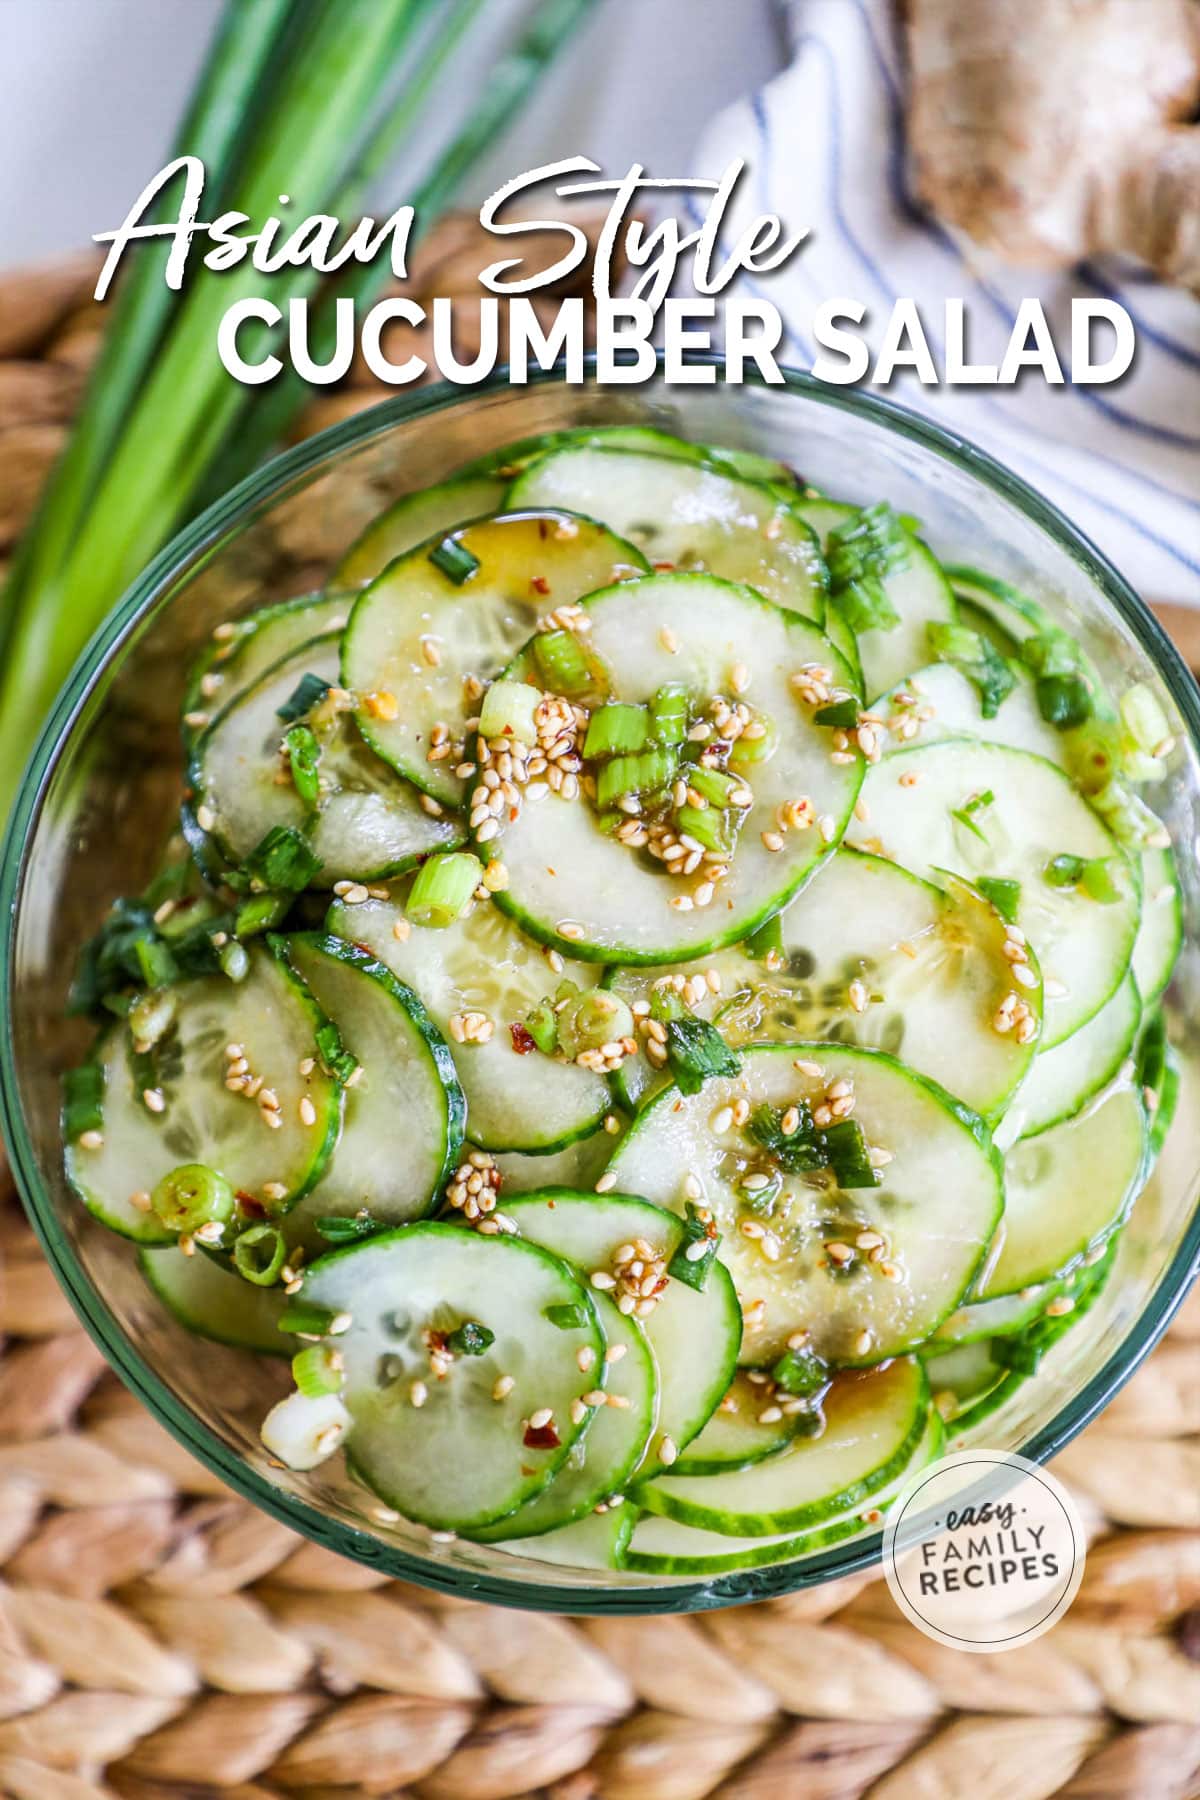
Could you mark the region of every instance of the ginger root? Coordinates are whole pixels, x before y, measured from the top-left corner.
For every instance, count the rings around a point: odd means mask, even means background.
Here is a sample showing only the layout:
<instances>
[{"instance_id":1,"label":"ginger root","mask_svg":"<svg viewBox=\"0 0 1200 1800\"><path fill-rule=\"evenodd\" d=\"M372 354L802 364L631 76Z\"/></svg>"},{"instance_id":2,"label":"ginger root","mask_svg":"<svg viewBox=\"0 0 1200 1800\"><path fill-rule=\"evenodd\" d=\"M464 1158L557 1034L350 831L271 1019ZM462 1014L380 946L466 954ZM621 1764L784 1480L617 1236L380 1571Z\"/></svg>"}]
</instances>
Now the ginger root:
<instances>
[{"instance_id":1,"label":"ginger root","mask_svg":"<svg viewBox=\"0 0 1200 1800\"><path fill-rule=\"evenodd\" d=\"M930 0L901 0L909 69L909 147L918 198L948 224L1010 262L1057 268L1097 254L1135 257L1165 279L1200 290L1200 0Z\"/></svg>"}]
</instances>

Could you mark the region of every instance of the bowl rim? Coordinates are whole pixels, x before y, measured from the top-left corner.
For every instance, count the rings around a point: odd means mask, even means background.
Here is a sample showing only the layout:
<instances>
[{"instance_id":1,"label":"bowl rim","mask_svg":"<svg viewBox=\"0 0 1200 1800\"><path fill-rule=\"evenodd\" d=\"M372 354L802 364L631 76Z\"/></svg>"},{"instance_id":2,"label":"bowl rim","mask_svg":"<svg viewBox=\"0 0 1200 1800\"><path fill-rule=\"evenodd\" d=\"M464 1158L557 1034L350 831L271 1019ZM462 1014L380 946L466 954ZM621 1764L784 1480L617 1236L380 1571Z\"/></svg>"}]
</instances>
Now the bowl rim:
<instances>
[{"instance_id":1,"label":"bowl rim","mask_svg":"<svg viewBox=\"0 0 1200 1800\"><path fill-rule=\"evenodd\" d=\"M598 1615L678 1613L771 1598L879 1564L884 1536L879 1530L817 1555L707 1579L630 1587L572 1586L472 1571L391 1545L272 1485L231 1449L162 1381L114 1320L53 1213L24 1122L11 1032L0 1033L0 1127L22 1204L48 1260L81 1322L116 1373L178 1442L233 1490L303 1536L392 1576L459 1597L541 1611ZM28 848L59 754L98 699L102 676L125 637L198 556L214 554L264 502L281 498L311 470L344 451L363 448L399 424L470 404L511 385L506 366L470 388L443 382L385 399L274 457L226 493L172 538L131 585L85 647L47 718L23 775L0 853L0 909L4 947L0 960L0 1018L10 1018L15 968L16 929ZM1078 565L1128 627L1159 672L1200 755L1200 689L1165 630L1113 564L1057 507L990 454L907 407L880 395L827 385L804 371L781 366L781 384L748 370L745 386L772 387L866 419L946 460L1023 513ZM1200 1268L1200 1206L1195 1209L1168 1267L1120 1346L1039 1432L1018 1448L1030 1460L1044 1464L1074 1438L1129 1379L1162 1336ZM530 372L525 386L567 382L563 363ZM581 393L597 389L594 355L586 359ZM721 355L691 354L686 360L722 368Z\"/></svg>"}]
</instances>

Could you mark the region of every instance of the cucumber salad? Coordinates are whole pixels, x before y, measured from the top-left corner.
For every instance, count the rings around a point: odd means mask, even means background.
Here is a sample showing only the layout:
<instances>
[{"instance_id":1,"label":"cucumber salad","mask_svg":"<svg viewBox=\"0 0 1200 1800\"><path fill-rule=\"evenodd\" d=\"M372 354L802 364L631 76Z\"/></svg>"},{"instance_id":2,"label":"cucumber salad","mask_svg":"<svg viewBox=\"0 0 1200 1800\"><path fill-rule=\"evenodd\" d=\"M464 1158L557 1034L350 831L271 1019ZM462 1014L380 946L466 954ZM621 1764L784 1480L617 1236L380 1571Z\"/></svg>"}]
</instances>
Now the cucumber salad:
<instances>
[{"instance_id":1,"label":"cucumber salad","mask_svg":"<svg viewBox=\"0 0 1200 1800\"><path fill-rule=\"evenodd\" d=\"M1036 602L985 572L939 564L913 517L823 496L779 463L638 428L603 428L516 444L389 508L346 551L327 588L220 625L186 682L181 824L148 891L116 902L81 957L72 1004L98 1021L93 1051L65 1084L66 1170L82 1205L132 1245L152 1294L192 1333L284 1362L262 1432L263 1460L305 1471L338 1456L371 1516L581 1569L703 1577L790 1559L877 1526L903 1479L1035 1378L1053 1381L1053 1347L1099 1294L1166 1131L1179 1081L1161 1005L1181 943L1181 902L1170 838L1152 806L1175 745L1162 704L1147 686L1108 692L1082 646Z\"/></svg>"}]
</instances>

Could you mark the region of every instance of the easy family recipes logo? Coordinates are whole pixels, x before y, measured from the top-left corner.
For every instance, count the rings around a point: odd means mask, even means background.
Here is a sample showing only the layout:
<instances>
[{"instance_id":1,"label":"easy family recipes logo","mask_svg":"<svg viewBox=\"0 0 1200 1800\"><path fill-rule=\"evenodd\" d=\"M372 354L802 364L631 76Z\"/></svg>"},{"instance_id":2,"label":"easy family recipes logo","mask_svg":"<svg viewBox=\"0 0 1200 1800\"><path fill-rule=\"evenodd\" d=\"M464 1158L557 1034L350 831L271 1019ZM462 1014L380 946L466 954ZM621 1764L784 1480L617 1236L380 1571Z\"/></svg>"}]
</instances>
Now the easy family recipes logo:
<instances>
[{"instance_id":1,"label":"easy family recipes logo","mask_svg":"<svg viewBox=\"0 0 1200 1800\"><path fill-rule=\"evenodd\" d=\"M279 195L280 212L258 222L234 209L203 219L207 172L201 159L183 154L164 166L141 191L118 228L94 234L110 246L94 295L103 302L129 251L147 241L170 240L162 278L177 292L197 265L228 277L229 301L216 326L216 348L225 370L243 385L269 385L290 366L307 384L326 385L342 380L358 353L379 382L402 388L431 372L461 386L481 382L506 363L515 384L562 361L569 382L583 382L590 331L582 297L567 297L549 315L533 303L594 255L588 237L567 212L534 217L534 194L547 189L552 201L604 203L607 211L592 263L595 371L603 384L638 384L655 376L660 347L668 383L742 382L750 368L770 384L784 381L776 355L784 336L783 319L762 284L805 248L808 230L789 231L776 213L756 213L738 227L732 223L745 164L735 159L717 179L650 177L639 163L612 179L587 157L573 157L520 173L494 192L479 210L480 225L501 244L511 236L556 234L562 253L529 269L521 256L501 257L482 270L477 352L465 360L454 352L454 299L440 296L425 306L401 293L361 309L349 296L271 296L270 281L300 269L328 278L354 265L377 266L402 286L420 223L412 206L351 224L323 212L288 223L289 195ZM827 384L887 386L898 370L912 370L924 385L1012 385L1025 375L1061 385L1064 364L1040 300L1021 302L1001 361L985 365L970 360L968 312L964 301L949 295L934 330L912 299L899 298L881 323L856 297L832 296L818 304L805 325L817 348L810 370ZM1117 301L1092 296L1072 301L1068 366L1072 383L1110 384L1129 370L1136 348L1132 321ZM430 329L431 354L394 361L384 351L384 329L396 322ZM158 216L167 192L179 192L174 218ZM688 358L716 349L725 353L722 367ZM618 293L616 270L630 271Z\"/></svg>"}]
</instances>

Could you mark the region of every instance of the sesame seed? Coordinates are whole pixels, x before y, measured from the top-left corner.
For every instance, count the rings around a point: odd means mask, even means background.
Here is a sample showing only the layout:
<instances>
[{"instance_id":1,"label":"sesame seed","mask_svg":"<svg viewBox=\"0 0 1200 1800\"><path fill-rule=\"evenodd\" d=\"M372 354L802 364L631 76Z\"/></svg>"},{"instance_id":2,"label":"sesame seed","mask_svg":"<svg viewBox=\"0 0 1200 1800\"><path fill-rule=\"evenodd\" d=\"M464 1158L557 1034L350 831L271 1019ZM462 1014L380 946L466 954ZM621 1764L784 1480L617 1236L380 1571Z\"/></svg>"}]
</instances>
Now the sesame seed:
<instances>
[{"instance_id":1,"label":"sesame seed","mask_svg":"<svg viewBox=\"0 0 1200 1800\"><path fill-rule=\"evenodd\" d=\"M757 1414L757 1423L764 1425L768 1425L780 1422L784 1418L781 1406L774 1404L768 1406Z\"/></svg>"},{"instance_id":2,"label":"sesame seed","mask_svg":"<svg viewBox=\"0 0 1200 1800\"><path fill-rule=\"evenodd\" d=\"M849 984L848 993L849 1002L855 1012L861 1014L866 1010L869 998L867 989L861 980L855 979Z\"/></svg>"},{"instance_id":3,"label":"sesame seed","mask_svg":"<svg viewBox=\"0 0 1200 1800\"><path fill-rule=\"evenodd\" d=\"M581 1372L586 1373L592 1368L596 1359L594 1350L589 1344L579 1347L576 1356L577 1365Z\"/></svg>"},{"instance_id":4,"label":"sesame seed","mask_svg":"<svg viewBox=\"0 0 1200 1800\"><path fill-rule=\"evenodd\" d=\"M342 1335L349 1330L353 1322L352 1314L346 1311L335 1313L328 1327L328 1335Z\"/></svg>"},{"instance_id":5,"label":"sesame seed","mask_svg":"<svg viewBox=\"0 0 1200 1800\"><path fill-rule=\"evenodd\" d=\"M582 1397L584 1404L590 1407L598 1407L604 1405L607 1397L604 1389L596 1388L585 1393Z\"/></svg>"},{"instance_id":6,"label":"sesame seed","mask_svg":"<svg viewBox=\"0 0 1200 1800\"><path fill-rule=\"evenodd\" d=\"M873 1341L872 1335L869 1330L864 1329L857 1334L853 1342L853 1353L857 1356L865 1356L871 1349Z\"/></svg>"},{"instance_id":7,"label":"sesame seed","mask_svg":"<svg viewBox=\"0 0 1200 1800\"><path fill-rule=\"evenodd\" d=\"M1012 965L1011 970L1012 977L1019 985L1029 988L1038 986L1038 978L1029 965L1017 963Z\"/></svg>"},{"instance_id":8,"label":"sesame seed","mask_svg":"<svg viewBox=\"0 0 1200 1800\"><path fill-rule=\"evenodd\" d=\"M130 1204L138 1211L150 1211L151 1203L151 1194L143 1189L132 1193L129 1197Z\"/></svg>"},{"instance_id":9,"label":"sesame seed","mask_svg":"<svg viewBox=\"0 0 1200 1800\"><path fill-rule=\"evenodd\" d=\"M142 1096L144 1103L149 1110L157 1114L162 1114L166 1108L166 1099L159 1089L148 1088L143 1091Z\"/></svg>"},{"instance_id":10,"label":"sesame seed","mask_svg":"<svg viewBox=\"0 0 1200 1800\"><path fill-rule=\"evenodd\" d=\"M739 662L731 669L729 678L730 686L737 695L746 691L750 684L750 672L744 663Z\"/></svg>"},{"instance_id":11,"label":"sesame seed","mask_svg":"<svg viewBox=\"0 0 1200 1800\"><path fill-rule=\"evenodd\" d=\"M92 1151L98 1150L103 1147L104 1141L103 1135L99 1130L89 1129L81 1133L77 1141L82 1148Z\"/></svg>"},{"instance_id":12,"label":"sesame seed","mask_svg":"<svg viewBox=\"0 0 1200 1800\"><path fill-rule=\"evenodd\" d=\"M617 1178L615 1172L607 1172L601 1176L595 1185L595 1192L602 1193L609 1191L615 1187Z\"/></svg>"},{"instance_id":13,"label":"sesame seed","mask_svg":"<svg viewBox=\"0 0 1200 1800\"><path fill-rule=\"evenodd\" d=\"M419 1379L412 1382L409 1389L409 1399L412 1406L419 1409L425 1405L428 1397L428 1389L425 1382Z\"/></svg>"},{"instance_id":14,"label":"sesame seed","mask_svg":"<svg viewBox=\"0 0 1200 1800\"><path fill-rule=\"evenodd\" d=\"M626 1410L630 1408L631 1403L628 1396L612 1393L605 1393L605 1405L618 1410Z\"/></svg>"},{"instance_id":15,"label":"sesame seed","mask_svg":"<svg viewBox=\"0 0 1200 1800\"><path fill-rule=\"evenodd\" d=\"M428 667L437 667L441 664L442 658L441 650L436 640L429 636L422 636L420 642L421 656Z\"/></svg>"},{"instance_id":16,"label":"sesame seed","mask_svg":"<svg viewBox=\"0 0 1200 1800\"><path fill-rule=\"evenodd\" d=\"M658 636L660 644L669 654L677 654L679 649L679 641L675 632L668 626L662 625L659 630Z\"/></svg>"},{"instance_id":17,"label":"sesame seed","mask_svg":"<svg viewBox=\"0 0 1200 1800\"><path fill-rule=\"evenodd\" d=\"M617 1287L617 1279L610 1272L603 1270L596 1270L591 1272L589 1279L591 1287L601 1291L611 1291Z\"/></svg>"},{"instance_id":18,"label":"sesame seed","mask_svg":"<svg viewBox=\"0 0 1200 1800\"><path fill-rule=\"evenodd\" d=\"M532 1413L529 1418L529 1427L533 1430L539 1430L549 1425L553 1418L553 1410L549 1408L541 1408Z\"/></svg>"},{"instance_id":19,"label":"sesame seed","mask_svg":"<svg viewBox=\"0 0 1200 1800\"><path fill-rule=\"evenodd\" d=\"M658 1459L665 1466L671 1466L678 1458L678 1449L673 1439L668 1436L664 1435L660 1441L658 1448Z\"/></svg>"},{"instance_id":20,"label":"sesame seed","mask_svg":"<svg viewBox=\"0 0 1200 1800\"><path fill-rule=\"evenodd\" d=\"M725 1106L718 1109L712 1116L710 1122L711 1128L715 1134L720 1135L729 1131L733 1123L733 1114L731 1106Z\"/></svg>"},{"instance_id":21,"label":"sesame seed","mask_svg":"<svg viewBox=\"0 0 1200 1800\"><path fill-rule=\"evenodd\" d=\"M215 816L210 808L202 804L197 808L196 815L197 823L202 831L211 832L215 825Z\"/></svg>"},{"instance_id":22,"label":"sesame seed","mask_svg":"<svg viewBox=\"0 0 1200 1800\"><path fill-rule=\"evenodd\" d=\"M782 851L784 844L783 837L776 831L764 831L761 835L762 844L769 852L776 853Z\"/></svg>"}]
</instances>

